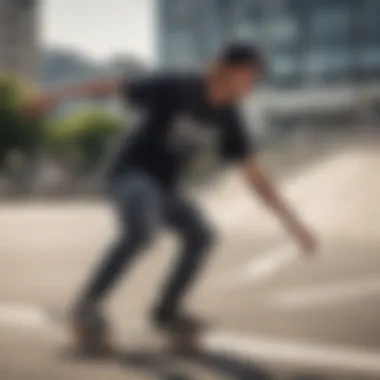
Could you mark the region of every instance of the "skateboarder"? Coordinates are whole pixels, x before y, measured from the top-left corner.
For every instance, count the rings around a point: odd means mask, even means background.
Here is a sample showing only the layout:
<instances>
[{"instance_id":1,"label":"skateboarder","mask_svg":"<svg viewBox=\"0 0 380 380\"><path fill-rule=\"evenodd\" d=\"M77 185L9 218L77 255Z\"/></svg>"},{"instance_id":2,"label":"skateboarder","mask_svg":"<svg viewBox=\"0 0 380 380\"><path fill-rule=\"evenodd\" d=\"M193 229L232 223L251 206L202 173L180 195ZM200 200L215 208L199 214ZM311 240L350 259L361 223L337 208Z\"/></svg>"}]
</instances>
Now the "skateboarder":
<instances>
[{"instance_id":1,"label":"skateboarder","mask_svg":"<svg viewBox=\"0 0 380 380\"><path fill-rule=\"evenodd\" d=\"M314 236L279 195L258 162L255 142L248 137L246 128L238 114L237 102L250 92L264 70L264 62L256 48L239 43L228 45L207 69L198 73L155 74L135 81L126 80L106 79L83 85L75 85L41 97L30 105L29 111L47 111L62 101L76 97L119 96L140 109L144 116L134 133L125 140L115 156L107 175L108 193L114 204L120 223L120 234L104 255L103 260L87 284L74 308L73 317L73 329L77 332L90 331L102 339L107 332L102 304L122 275L127 272L136 257L153 243L156 232L162 227L168 228L181 238L182 246L161 297L151 312L152 321L157 328L179 331L193 331L199 327L199 320L186 314L182 304L214 243L214 233L195 203L186 197L180 186L181 175L189 163L199 154L216 146L219 156L224 162L236 165L247 178L247 182L270 208L275 212L304 252L312 254L316 247ZM88 339L89 335L83 334L81 339Z\"/></svg>"}]
</instances>

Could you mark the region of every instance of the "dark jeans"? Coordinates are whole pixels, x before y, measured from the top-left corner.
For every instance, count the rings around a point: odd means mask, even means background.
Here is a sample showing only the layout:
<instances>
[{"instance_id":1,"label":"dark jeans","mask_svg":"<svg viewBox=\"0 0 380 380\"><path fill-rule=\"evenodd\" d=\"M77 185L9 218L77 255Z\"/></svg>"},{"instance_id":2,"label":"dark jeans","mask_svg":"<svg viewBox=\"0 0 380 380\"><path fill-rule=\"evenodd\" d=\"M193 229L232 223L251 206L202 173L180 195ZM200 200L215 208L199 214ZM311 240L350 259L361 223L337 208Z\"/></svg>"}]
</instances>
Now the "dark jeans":
<instances>
[{"instance_id":1,"label":"dark jeans","mask_svg":"<svg viewBox=\"0 0 380 380\"><path fill-rule=\"evenodd\" d=\"M182 247L177 263L171 272L168 280L156 309L158 313L170 314L177 311L186 292L195 279L201 264L210 248L213 238L210 228L197 208L179 194L166 192L147 175L138 171L131 171L111 184L110 193L117 210L121 228L117 240L106 254L104 259L85 290L82 301L92 303L99 303L113 287L122 273L126 271L139 253L151 243L159 228L163 226L168 227L180 236Z\"/></svg>"}]
</instances>

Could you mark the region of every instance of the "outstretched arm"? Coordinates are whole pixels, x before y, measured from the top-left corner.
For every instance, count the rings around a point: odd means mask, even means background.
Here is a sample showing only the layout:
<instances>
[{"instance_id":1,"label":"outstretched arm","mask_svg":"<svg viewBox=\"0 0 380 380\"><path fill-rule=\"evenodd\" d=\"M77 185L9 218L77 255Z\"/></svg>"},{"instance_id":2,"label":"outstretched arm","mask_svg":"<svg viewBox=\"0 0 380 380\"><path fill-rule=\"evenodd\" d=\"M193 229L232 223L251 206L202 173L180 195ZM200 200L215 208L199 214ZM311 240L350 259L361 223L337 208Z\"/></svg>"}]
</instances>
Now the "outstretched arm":
<instances>
[{"instance_id":1,"label":"outstretched arm","mask_svg":"<svg viewBox=\"0 0 380 380\"><path fill-rule=\"evenodd\" d=\"M314 253L316 249L316 241L312 233L300 219L275 188L268 176L259 164L255 158L250 158L243 163L242 167L244 175L248 182L262 199L278 216L288 232L295 238L300 247L305 253L310 255Z\"/></svg>"},{"instance_id":2,"label":"outstretched arm","mask_svg":"<svg viewBox=\"0 0 380 380\"><path fill-rule=\"evenodd\" d=\"M111 96L116 95L122 91L122 84L119 79L109 78L101 79L86 83L70 85L56 90L51 91L38 97L28 104L27 105L25 111L30 114L38 114L47 112L63 101L69 100L82 97L90 98L95 97Z\"/></svg>"}]
</instances>

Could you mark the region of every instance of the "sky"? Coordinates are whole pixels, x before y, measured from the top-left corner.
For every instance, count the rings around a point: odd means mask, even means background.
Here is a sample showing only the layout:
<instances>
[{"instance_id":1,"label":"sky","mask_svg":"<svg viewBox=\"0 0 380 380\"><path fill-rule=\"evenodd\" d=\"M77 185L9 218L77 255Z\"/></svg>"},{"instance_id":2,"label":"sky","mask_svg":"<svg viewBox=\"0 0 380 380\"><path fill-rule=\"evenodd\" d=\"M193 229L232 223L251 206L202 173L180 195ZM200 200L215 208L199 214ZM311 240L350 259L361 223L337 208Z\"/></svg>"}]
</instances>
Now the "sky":
<instances>
[{"instance_id":1,"label":"sky","mask_svg":"<svg viewBox=\"0 0 380 380\"><path fill-rule=\"evenodd\" d=\"M41 0L42 6L41 18L42 24L41 35L43 43L48 46L62 46L76 49L93 58L103 60L115 54L132 54L148 62L154 62L155 52L154 44L155 24L154 0Z\"/></svg>"}]
</instances>

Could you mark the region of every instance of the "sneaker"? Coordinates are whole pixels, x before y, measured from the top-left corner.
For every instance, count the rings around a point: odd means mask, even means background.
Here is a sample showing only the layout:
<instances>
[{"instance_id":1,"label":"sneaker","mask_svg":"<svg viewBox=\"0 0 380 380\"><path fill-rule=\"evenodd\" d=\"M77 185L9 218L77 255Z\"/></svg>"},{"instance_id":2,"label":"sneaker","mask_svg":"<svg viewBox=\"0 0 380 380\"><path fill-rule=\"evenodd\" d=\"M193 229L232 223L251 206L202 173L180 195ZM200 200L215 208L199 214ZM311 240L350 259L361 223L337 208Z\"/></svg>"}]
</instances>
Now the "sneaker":
<instances>
[{"instance_id":1,"label":"sneaker","mask_svg":"<svg viewBox=\"0 0 380 380\"><path fill-rule=\"evenodd\" d=\"M206 327L205 321L192 315L179 313L166 314L162 313L156 313L153 318L153 323L159 330L163 330L169 332L183 334L194 334L198 333Z\"/></svg>"},{"instance_id":2,"label":"sneaker","mask_svg":"<svg viewBox=\"0 0 380 380\"><path fill-rule=\"evenodd\" d=\"M103 314L97 306L91 305L81 305L74 310L71 317L70 324L74 340L77 346L90 351L109 351L112 346L110 336L110 331L109 326Z\"/></svg>"}]
</instances>

